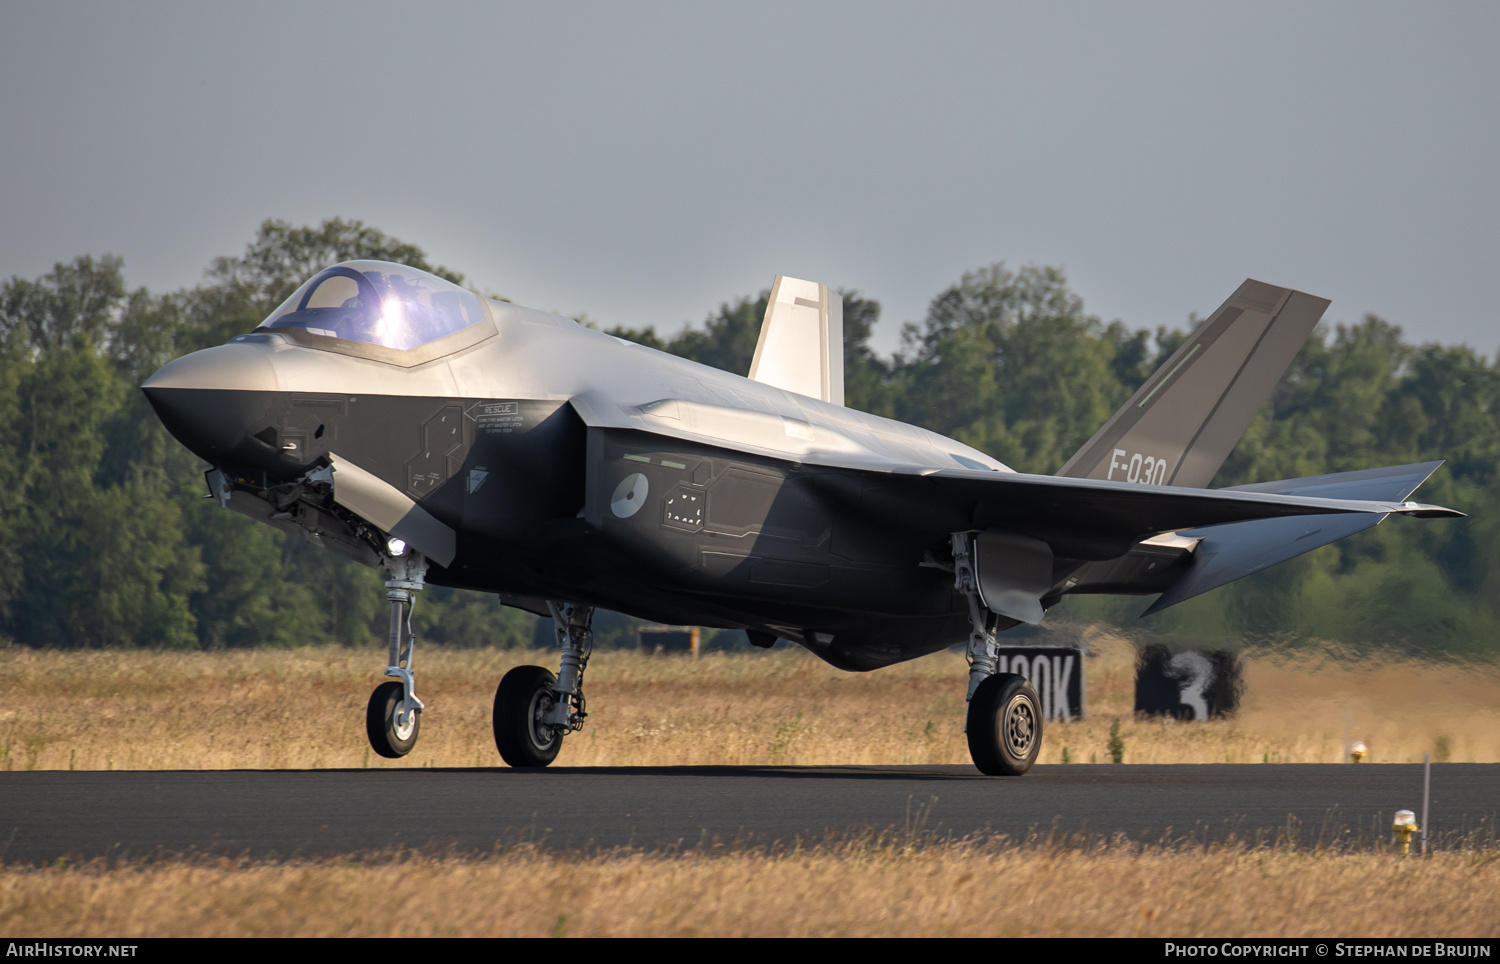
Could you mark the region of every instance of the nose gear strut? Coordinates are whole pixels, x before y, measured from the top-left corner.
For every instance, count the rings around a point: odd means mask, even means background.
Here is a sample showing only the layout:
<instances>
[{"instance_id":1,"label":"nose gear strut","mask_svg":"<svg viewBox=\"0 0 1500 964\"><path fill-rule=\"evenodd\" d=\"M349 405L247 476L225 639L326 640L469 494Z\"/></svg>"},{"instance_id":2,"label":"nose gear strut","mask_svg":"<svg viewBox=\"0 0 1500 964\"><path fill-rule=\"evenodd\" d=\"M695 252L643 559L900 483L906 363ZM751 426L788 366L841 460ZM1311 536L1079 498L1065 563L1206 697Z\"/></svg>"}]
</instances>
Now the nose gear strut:
<instances>
[{"instance_id":1,"label":"nose gear strut","mask_svg":"<svg viewBox=\"0 0 1500 964\"><path fill-rule=\"evenodd\" d=\"M418 552L410 550L396 556L383 556L382 563L387 572L386 595L390 608L388 665L384 674L396 680L381 685L374 691L367 709L367 734L376 753L389 758L398 758L411 751L416 742L423 702L416 696L412 663L416 638L411 623L416 595L424 588L427 560Z\"/></svg>"}]
</instances>

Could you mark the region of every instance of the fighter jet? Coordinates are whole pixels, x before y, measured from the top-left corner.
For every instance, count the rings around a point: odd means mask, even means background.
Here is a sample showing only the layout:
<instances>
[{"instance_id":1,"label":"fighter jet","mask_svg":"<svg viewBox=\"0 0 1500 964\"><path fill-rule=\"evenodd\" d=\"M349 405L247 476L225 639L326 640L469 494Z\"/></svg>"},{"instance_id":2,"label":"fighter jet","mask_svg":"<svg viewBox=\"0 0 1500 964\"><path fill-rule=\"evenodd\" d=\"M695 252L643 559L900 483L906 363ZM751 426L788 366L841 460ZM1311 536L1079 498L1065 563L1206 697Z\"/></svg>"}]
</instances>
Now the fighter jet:
<instances>
[{"instance_id":1,"label":"fighter jet","mask_svg":"<svg viewBox=\"0 0 1500 964\"><path fill-rule=\"evenodd\" d=\"M1069 593L1159 594L1150 613L1378 523L1388 515L1459 516L1457 511L1406 501L1439 462L1211 490L1206 487L1327 307L1325 299L1247 279L1054 476L1021 474L955 439L844 407L841 297L823 284L776 277L748 379L603 334L563 317L485 298L418 269L372 260L329 266L302 285L255 330L168 363L142 386L168 431L208 463L208 492L222 505L384 572L390 619L387 677L368 702L367 731L375 752L397 758L415 746L424 705L415 688L410 608L426 583L496 593L504 603L553 618L561 654L557 668L519 666L499 680L492 716L498 754L511 766L547 766L588 715L584 691L593 613L600 607L659 622L741 629L757 647L789 639L844 670L869 671L965 642L969 663L966 734L975 765L986 774L1021 775L1036 761L1043 728L1036 688L1022 676L996 672L997 632L1039 621Z\"/></svg>"}]
</instances>

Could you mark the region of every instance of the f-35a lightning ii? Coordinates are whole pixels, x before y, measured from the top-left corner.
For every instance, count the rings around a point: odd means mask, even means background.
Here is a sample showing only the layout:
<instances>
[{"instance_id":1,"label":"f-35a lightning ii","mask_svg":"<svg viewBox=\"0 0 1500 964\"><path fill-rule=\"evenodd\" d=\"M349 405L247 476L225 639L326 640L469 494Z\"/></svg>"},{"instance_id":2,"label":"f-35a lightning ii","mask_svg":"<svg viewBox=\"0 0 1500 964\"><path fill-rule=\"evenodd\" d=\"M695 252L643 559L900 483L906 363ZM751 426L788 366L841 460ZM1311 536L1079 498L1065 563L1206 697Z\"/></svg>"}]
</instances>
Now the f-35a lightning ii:
<instances>
[{"instance_id":1,"label":"f-35a lightning ii","mask_svg":"<svg viewBox=\"0 0 1500 964\"><path fill-rule=\"evenodd\" d=\"M1042 616L1068 593L1160 594L1150 613L1398 515L1457 516L1460 512L1406 501L1438 462L1210 490L1206 487L1327 307L1327 300L1248 279L1053 477L1018 473L979 451L933 432L843 407L842 299L823 284L777 277L747 379L596 332L566 318L486 299L410 266L357 260L327 268L301 286L254 331L168 363L142 386L166 428L210 465L207 487L220 504L385 572L390 621L388 677L370 699L366 728L375 751L394 758L412 750L422 714L412 667L411 603L426 583L498 593L504 603L553 618L561 654L558 674L534 665L510 670L498 684L492 724L499 754L512 766L546 766L587 716L583 684L596 606L666 623L741 628L758 647L789 639L844 670L869 671L968 641L967 737L975 764L986 774L1024 774L1040 749L1042 718L1035 688L1020 676L996 672L996 633Z\"/></svg>"}]
</instances>

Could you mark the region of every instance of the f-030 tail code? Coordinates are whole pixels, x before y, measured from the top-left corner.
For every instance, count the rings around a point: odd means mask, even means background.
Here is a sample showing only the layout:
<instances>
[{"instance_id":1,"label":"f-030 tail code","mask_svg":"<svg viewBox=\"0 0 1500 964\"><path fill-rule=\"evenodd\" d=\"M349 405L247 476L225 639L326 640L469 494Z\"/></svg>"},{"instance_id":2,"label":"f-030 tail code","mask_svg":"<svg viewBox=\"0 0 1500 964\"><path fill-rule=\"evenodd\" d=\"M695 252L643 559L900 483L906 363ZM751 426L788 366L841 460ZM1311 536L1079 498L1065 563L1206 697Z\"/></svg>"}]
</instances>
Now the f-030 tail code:
<instances>
[{"instance_id":1,"label":"f-030 tail code","mask_svg":"<svg viewBox=\"0 0 1500 964\"><path fill-rule=\"evenodd\" d=\"M1166 459L1139 453L1130 453L1123 449L1115 448L1112 454L1107 480L1113 480L1117 471L1121 473L1121 480L1133 483L1163 485L1167 477L1168 463Z\"/></svg>"}]
</instances>

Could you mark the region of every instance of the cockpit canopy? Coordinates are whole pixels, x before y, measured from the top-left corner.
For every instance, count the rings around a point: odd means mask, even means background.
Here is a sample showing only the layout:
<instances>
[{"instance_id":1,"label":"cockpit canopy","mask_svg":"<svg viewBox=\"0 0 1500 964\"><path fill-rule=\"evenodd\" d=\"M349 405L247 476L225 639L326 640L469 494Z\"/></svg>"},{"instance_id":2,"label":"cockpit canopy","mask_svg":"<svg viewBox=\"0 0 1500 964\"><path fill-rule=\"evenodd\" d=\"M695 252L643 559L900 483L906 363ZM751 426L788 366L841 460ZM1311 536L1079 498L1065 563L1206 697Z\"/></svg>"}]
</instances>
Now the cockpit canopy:
<instances>
[{"instance_id":1,"label":"cockpit canopy","mask_svg":"<svg viewBox=\"0 0 1500 964\"><path fill-rule=\"evenodd\" d=\"M259 326L257 330L300 329L307 334L364 343L398 351L419 348L485 321L487 317L480 299L466 289L427 272L399 264L369 260L348 261L324 269L300 287Z\"/></svg>"}]
</instances>

